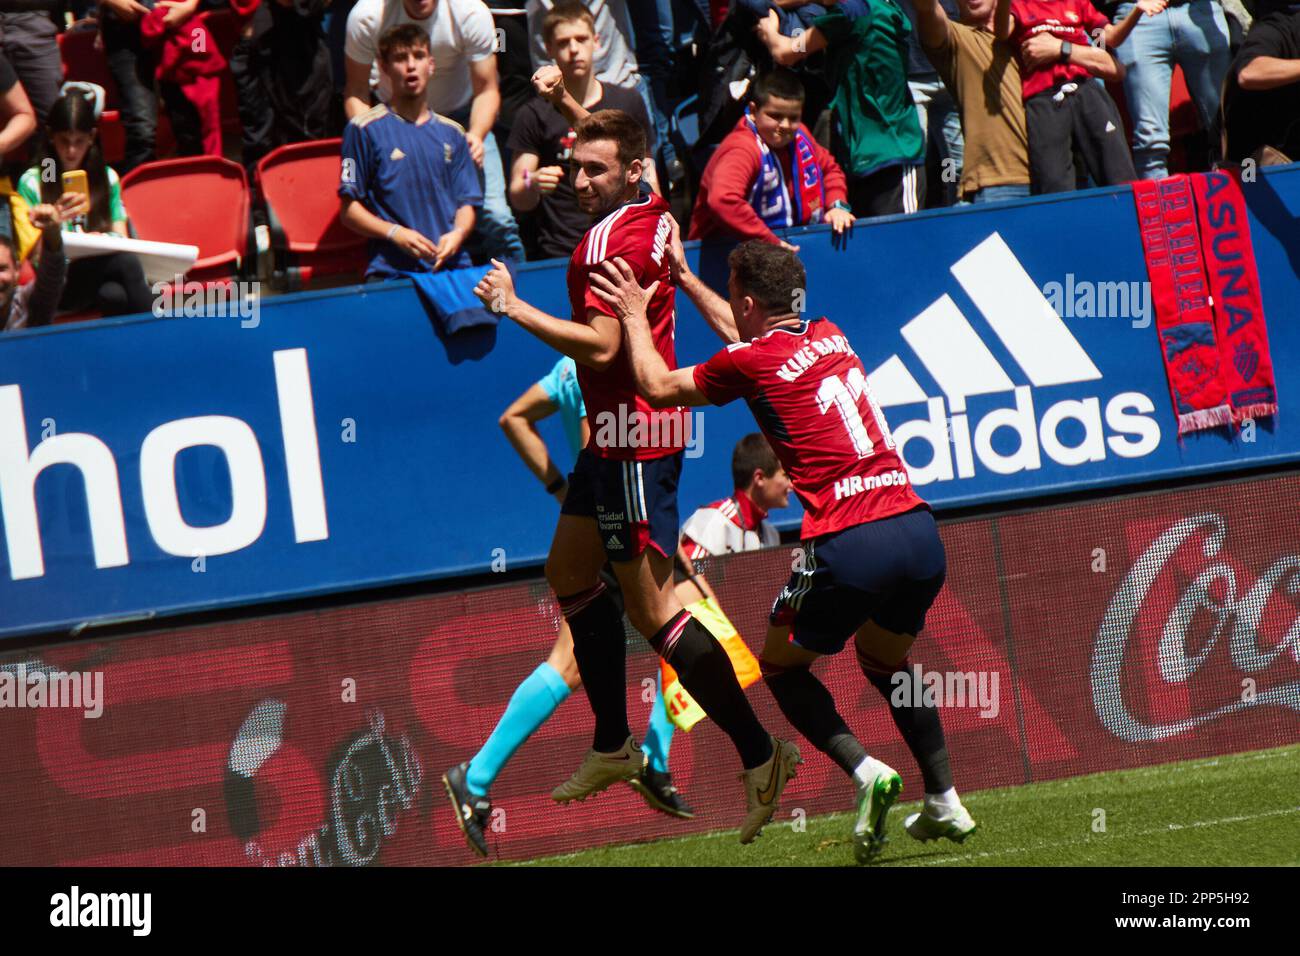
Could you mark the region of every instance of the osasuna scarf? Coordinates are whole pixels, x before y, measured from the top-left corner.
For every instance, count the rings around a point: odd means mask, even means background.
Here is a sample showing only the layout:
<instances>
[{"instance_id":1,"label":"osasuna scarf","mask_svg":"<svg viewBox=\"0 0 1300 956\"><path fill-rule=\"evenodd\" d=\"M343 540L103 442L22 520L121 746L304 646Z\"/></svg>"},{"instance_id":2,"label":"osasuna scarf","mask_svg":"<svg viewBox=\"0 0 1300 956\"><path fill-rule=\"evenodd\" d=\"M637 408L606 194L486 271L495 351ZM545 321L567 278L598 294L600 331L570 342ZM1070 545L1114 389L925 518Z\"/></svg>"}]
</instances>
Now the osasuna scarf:
<instances>
[{"instance_id":1,"label":"osasuna scarf","mask_svg":"<svg viewBox=\"0 0 1300 956\"><path fill-rule=\"evenodd\" d=\"M1181 175L1133 184L1139 223L1156 314L1156 323L1180 434L1277 413L1274 380L1244 202L1237 179L1224 171L1207 174Z\"/></svg>"},{"instance_id":2,"label":"osasuna scarf","mask_svg":"<svg viewBox=\"0 0 1300 956\"><path fill-rule=\"evenodd\" d=\"M795 182L791 191L793 206L784 186L781 162L759 135L748 106L745 113L745 121L757 144L760 153L761 169L750 196L750 204L766 225L772 229L820 222L824 213L825 199L821 170L817 165L811 140L802 127L797 128L794 139L790 146L791 168Z\"/></svg>"}]
</instances>

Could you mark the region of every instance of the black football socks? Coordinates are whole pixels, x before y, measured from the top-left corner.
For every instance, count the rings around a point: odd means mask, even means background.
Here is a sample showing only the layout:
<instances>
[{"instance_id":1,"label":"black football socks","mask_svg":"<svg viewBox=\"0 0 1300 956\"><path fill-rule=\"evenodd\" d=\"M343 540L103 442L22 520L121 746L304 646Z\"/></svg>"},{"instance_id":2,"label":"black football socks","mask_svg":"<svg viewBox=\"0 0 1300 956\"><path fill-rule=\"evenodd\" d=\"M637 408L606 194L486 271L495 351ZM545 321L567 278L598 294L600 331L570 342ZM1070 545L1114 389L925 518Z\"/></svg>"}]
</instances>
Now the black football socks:
<instances>
[{"instance_id":1,"label":"black football socks","mask_svg":"<svg viewBox=\"0 0 1300 956\"><path fill-rule=\"evenodd\" d=\"M738 682L729 656L719 642L686 609L682 609L650 639L651 645L677 672L682 684L712 719L733 741L745 769L752 769L765 763L773 753L769 735L755 715Z\"/></svg>"},{"instance_id":2,"label":"black football socks","mask_svg":"<svg viewBox=\"0 0 1300 956\"><path fill-rule=\"evenodd\" d=\"M868 755L862 745L853 735L837 710L832 696L819 679L814 676L806 665L785 669L762 663L764 679L786 719L819 750L826 754L851 777L856 769Z\"/></svg>"},{"instance_id":3,"label":"black football socks","mask_svg":"<svg viewBox=\"0 0 1300 956\"><path fill-rule=\"evenodd\" d=\"M954 786L949 759L937 706L923 704L923 687L915 686L916 679L906 660L898 665L893 673L884 673L870 668L860 657L859 662L866 677L889 704L890 712L898 730L911 752L923 776L925 793L930 794L942 794Z\"/></svg>"},{"instance_id":4,"label":"black football socks","mask_svg":"<svg viewBox=\"0 0 1300 956\"><path fill-rule=\"evenodd\" d=\"M626 641L621 611L601 580L596 586L580 593L558 599L561 610L572 632L575 657L595 721L592 749L605 754L621 750L630 734L626 700Z\"/></svg>"}]
</instances>

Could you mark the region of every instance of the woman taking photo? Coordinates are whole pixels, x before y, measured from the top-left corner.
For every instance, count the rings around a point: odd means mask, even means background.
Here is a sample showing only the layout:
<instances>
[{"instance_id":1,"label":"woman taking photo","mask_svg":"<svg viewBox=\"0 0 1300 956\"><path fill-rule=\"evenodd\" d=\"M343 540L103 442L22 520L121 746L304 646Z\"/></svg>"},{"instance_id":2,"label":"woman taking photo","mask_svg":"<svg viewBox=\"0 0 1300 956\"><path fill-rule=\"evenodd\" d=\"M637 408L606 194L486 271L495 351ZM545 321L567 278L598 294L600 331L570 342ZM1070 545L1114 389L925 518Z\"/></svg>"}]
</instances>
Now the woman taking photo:
<instances>
[{"instance_id":1,"label":"woman taking photo","mask_svg":"<svg viewBox=\"0 0 1300 956\"><path fill-rule=\"evenodd\" d=\"M67 88L50 110L46 129L47 143L33 165L21 177L18 188L20 195L32 206L57 203L63 194L64 173L81 169L85 174L89 202L82 202L80 215L63 222L63 231L128 236L127 215L122 203L118 174L105 164L98 138L98 113L95 90L84 88ZM120 252L82 258L70 263L60 310L66 312L94 309L107 316L151 311L152 297L138 258L130 253Z\"/></svg>"}]
</instances>

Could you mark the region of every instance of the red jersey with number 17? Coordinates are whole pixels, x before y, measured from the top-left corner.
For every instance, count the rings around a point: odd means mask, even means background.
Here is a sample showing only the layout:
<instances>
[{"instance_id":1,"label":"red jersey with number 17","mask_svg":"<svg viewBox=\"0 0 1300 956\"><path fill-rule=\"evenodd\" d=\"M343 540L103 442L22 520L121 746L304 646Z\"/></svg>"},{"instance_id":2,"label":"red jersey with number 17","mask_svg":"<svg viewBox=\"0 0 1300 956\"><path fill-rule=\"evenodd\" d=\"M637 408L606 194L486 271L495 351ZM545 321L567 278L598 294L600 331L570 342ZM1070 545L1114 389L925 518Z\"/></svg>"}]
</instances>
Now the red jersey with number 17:
<instances>
[{"instance_id":1,"label":"red jersey with number 17","mask_svg":"<svg viewBox=\"0 0 1300 956\"><path fill-rule=\"evenodd\" d=\"M588 277L593 273L606 275L602 263L619 256L627 262L643 289L658 280L660 284L648 306L647 315L653 342L669 369L676 369L675 344L675 288L665 252L673 218L666 201L654 194L645 194L617 208L592 225L576 248L568 266L567 282L573 321L588 323L589 309L613 317L613 310L592 291ZM577 363L578 380L587 411L591 435L587 448L600 457L623 460L649 460L673 454L685 448L689 417L682 408L655 409L638 392L626 349L622 345L612 364L602 372Z\"/></svg>"},{"instance_id":2,"label":"red jersey with number 17","mask_svg":"<svg viewBox=\"0 0 1300 956\"><path fill-rule=\"evenodd\" d=\"M913 490L882 412L868 385L864 368L841 329L823 317L788 329L775 329L750 342L731 345L694 369L694 383L712 404L723 405L737 398L744 398L784 468L805 510L801 537L809 539L896 515L926 504Z\"/></svg>"}]
</instances>

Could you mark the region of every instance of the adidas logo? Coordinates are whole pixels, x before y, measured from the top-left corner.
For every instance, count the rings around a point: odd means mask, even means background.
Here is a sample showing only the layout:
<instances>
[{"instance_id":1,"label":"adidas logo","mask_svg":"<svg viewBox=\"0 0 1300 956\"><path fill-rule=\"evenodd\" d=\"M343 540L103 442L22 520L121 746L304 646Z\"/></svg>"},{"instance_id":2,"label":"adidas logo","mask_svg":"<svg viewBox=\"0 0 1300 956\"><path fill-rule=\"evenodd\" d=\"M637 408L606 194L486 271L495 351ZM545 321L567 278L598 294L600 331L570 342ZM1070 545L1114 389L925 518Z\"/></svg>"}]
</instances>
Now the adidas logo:
<instances>
[{"instance_id":1,"label":"adidas logo","mask_svg":"<svg viewBox=\"0 0 1300 956\"><path fill-rule=\"evenodd\" d=\"M621 549L623 546L617 535L611 535L609 539L605 542L605 547L611 549Z\"/></svg>"},{"instance_id":2,"label":"adidas logo","mask_svg":"<svg viewBox=\"0 0 1300 956\"><path fill-rule=\"evenodd\" d=\"M406 155L399 147L394 147L389 157L391 161L397 161L403 159Z\"/></svg>"},{"instance_id":3,"label":"adidas logo","mask_svg":"<svg viewBox=\"0 0 1300 956\"><path fill-rule=\"evenodd\" d=\"M944 397L930 396L896 353L867 376L881 407L926 403L928 418L910 420L891 428L901 454L926 463L918 467L908 462L908 470L915 485L974 477L976 459L988 470L1003 475L1042 468L1042 452L1060 465L1074 466L1105 460L1108 451L1125 458L1143 457L1157 450L1161 436L1152 399L1142 392L1128 391L1111 396L1102 410L1100 396L1076 397L1057 402L1038 415L1033 402L1033 389L1102 380L1100 371L999 234L994 232L949 269L986 321L992 333L1030 383L1018 384L956 303L947 293L901 327L901 335ZM1015 407L990 410L973 427L967 416L967 398L1005 392L1014 394ZM904 454L912 439L930 444L933 454Z\"/></svg>"}]
</instances>

